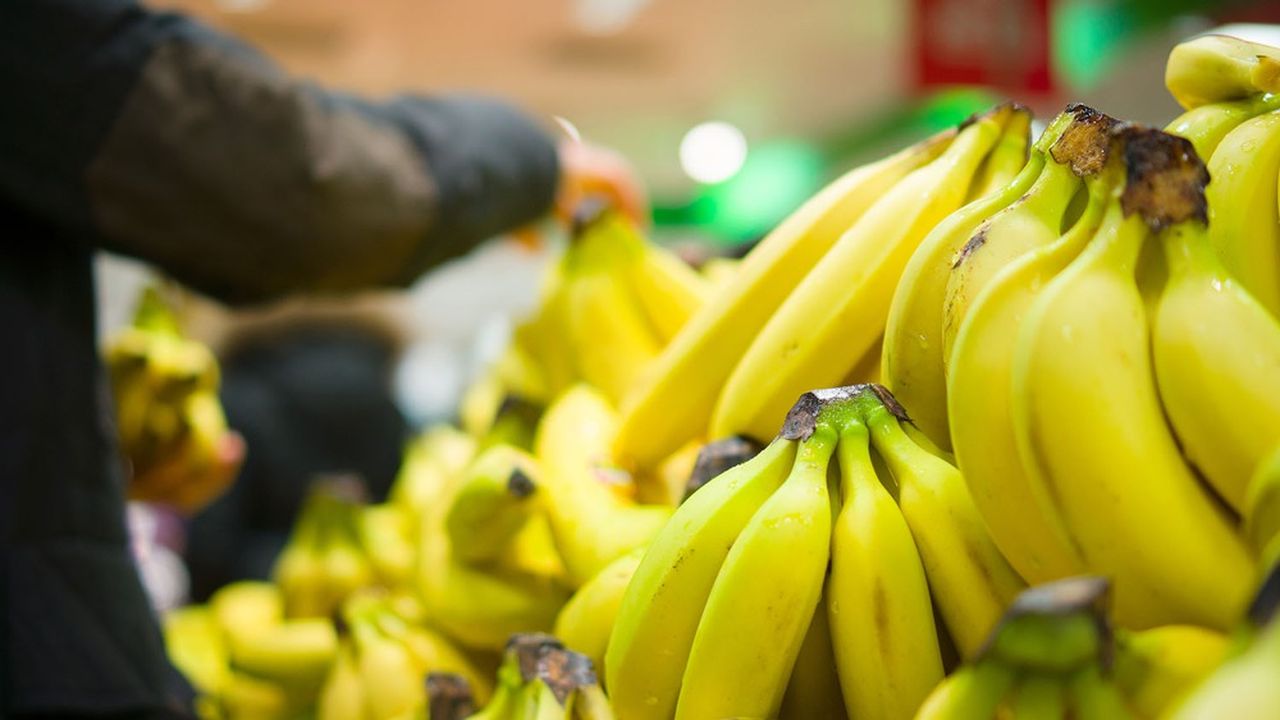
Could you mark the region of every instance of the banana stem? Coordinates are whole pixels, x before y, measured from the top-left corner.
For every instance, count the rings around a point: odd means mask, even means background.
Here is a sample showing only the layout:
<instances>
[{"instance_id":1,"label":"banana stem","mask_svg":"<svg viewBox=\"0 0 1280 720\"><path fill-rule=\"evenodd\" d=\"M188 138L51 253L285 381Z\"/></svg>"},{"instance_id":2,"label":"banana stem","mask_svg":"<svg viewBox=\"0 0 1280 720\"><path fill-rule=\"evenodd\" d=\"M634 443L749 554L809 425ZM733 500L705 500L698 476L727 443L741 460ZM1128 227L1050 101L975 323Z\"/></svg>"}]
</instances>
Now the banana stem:
<instances>
[{"instance_id":1,"label":"banana stem","mask_svg":"<svg viewBox=\"0 0 1280 720\"><path fill-rule=\"evenodd\" d=\"M1080 184L1080 180L1069 167L1055 161L1046 163L1036 181L1024 197L1025 208L1040 217L1062 216Z\"/></svg>"},{"instance_id":2,"label":"banana stem","mask_svg":"<svg viewBox=\"0 0 1280 720\"><path fill-rule=\"evenodd\" d=\"M1220 259L1212 247L1205 224L1193 221L1187 221L1170 227L1160 234L1166 250L1165 255L1171 276L1182 276L1197 273L1206 273L1217 279L1226 279L1228 275Z\"/></svg>"}]
</instances>

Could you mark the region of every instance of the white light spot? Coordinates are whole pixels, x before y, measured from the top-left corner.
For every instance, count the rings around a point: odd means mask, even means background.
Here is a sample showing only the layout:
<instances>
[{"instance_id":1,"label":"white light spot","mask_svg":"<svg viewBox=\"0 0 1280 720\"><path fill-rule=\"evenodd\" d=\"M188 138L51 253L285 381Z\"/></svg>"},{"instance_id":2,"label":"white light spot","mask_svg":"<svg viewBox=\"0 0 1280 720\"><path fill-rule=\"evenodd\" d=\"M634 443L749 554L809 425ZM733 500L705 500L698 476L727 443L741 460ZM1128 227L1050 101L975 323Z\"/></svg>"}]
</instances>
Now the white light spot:
<instances>
[{"instance_id":1,"label":"white light spot","mask_svg":"<svg viewBox=\"0 0 1280 720\"><path fill-rule=\"evenodd\" d=\"M731 124L717 121L699 124L687 132L680 144L679 155L681 164L685 172L693 179L703 183L716 183L729 179L743 166L747 153L747 142L742 132Z\"/></svg>"}]
</instances>

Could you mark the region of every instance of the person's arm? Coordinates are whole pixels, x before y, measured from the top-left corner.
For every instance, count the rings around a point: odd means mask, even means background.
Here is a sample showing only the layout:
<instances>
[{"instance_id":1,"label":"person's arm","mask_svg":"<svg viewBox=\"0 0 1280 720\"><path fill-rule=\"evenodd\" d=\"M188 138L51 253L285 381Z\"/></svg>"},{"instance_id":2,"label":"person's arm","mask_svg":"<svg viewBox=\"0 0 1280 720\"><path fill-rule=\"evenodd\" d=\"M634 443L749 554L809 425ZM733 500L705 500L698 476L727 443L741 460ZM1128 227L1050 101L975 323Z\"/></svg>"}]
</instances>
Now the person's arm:
<instances>
[{"instance_id":1,"label":"person's arm","mask_svg":"<svg viewBox=\"0 0 1280 720\"><path fill-rule=\"evenodd\" d=\"M131 0L4 0L0 12L0 202L15 203L54 222L59 234L153 262L183 282L228 302L251 302L296 292L334 292L371 285L408 283L426 268L468 250L476 242L532 220L551 208L560 173L555 145L538 125L505 103L471 96L407 97L377 104L329 92L287 76L256 52L183 16L146 11Z\"/></svg>"}]
</instances>

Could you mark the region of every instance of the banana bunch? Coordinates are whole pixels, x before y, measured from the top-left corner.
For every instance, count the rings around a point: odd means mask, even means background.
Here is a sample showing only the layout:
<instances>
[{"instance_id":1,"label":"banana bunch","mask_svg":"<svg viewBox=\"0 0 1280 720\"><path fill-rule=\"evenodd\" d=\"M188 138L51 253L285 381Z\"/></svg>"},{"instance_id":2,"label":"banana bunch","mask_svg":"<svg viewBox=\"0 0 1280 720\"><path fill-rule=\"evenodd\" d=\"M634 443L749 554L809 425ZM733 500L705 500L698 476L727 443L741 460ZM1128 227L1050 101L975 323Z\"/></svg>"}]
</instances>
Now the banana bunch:
<instances>
[{"instance_id":1,"label":"banana bunch","mask_svg":"<svg viewBox=\"0 0 1280 720\"><path fill-rule=\"evenodd\" d=\"M614 712L623 718L797 717L888 717L908 717L942 676L942 652L933 603L965 657L972 656L1009 601L1025 587L989 538L957 469L908 435L901 409L882 387L865 385L807 393L793 406L778 437L753 458L728 469L692 493L648 546L623 595L603 661ZM828 472L840 480L829 487Z\"/></svg>"},{"instance_id":2,"label":"banana bunch","mask_svg":"<svg viewBox=\"0 0 1280 720\"><path fill-rule=\"evenodd\" d=\"M168 475L179 474L179 480L193 480L218 475L209 471L218 464L220 444L228 430L217 393L220 381L217 361L206 346L183 337L175 316L154 287L147 287L140 298L132 323L108 341L104 353L116 410L116 428L121 449L130 464L134 486L130 491L145 498L152 489L145 486L154 471L177 460L182 468L167 468ZM199 496L201 488L192 486L171 491L183 495ZM155 488L168 494L170 488Z\"/></svg>"},{"instance_id":3,"label":"banana bunch","mask_svg":"<svg viewBox=\"0 0 1280 720\"><path fill-rule=\"evenodd\" d=\"M917 720L979 720L1001 718L1012 720L1051 720L1055 718L1106 718L1112 720L1155 718L1175 705L1180 697L1215 670L1228 651L1229 639L1213 631L1186 625L1165 626L1139 632L1112 629L1106 611L1109 587L1107 580L1087 575L1033 587L1018 596L987 640L979 654L936 686L916 715ZM1213 715L1205 717L1242 717L1236 714Z\"/></svg>"},{"instance_id":4,"label":"banana bunch","mask_svg":"<svg viewBox=\"0 0 1280 720\"><path fill-rule=\"evenodd\" d=\"M316 720L394 720L460 718L469 715L476 701L486 701L493 691L488 676L446 638L423 622L422 608L410 597L366 592L352 596L343 606L341 615L346 635L337 650L316 698L315 713Z\"/></svg>"},{"instance_id":5,"label":"banana bunch","mask_svg":"<svg viewBox=\"0 0 1280 720\"><path fill-rule=\"evenodd\" d=\"M422 510L417 540L416 586L429 617L451 637L469 648L500 651L511 634L549 630L570 593L565 567L553 539L542 469L529 453L511 445L497 444L478 454L461 473L447 480L440 496Z\"/></svg>"},{"instance_id":6,"label":"banana bunch","mask_svg":"<svg viewBox=\"0 0 1280 720\"><path fill-rule=\"evenodd\" d=\"M998 183L1022 164L1028 125L1025 110L1002 106L953 130L938 134L885 159L851 171L834 181L780 224L739 264L731 284L720 289L658 356L635 391L623 401L621 427L614 447L617 459L644 468L654 466L694 437L718 438L741 433L760 439L770 438L796 396L811 387L837 384L851 376L875 376L884 317L903 266L924 236L972 193Z\"/></svg>"},{"instance_id":7,"label":"banana bunch","mask_svg":"<svg viewBox=\"0 0 1280 720\"><path fill-rule=\"evenodd\" d=\"M623 215L592 199L579 208L569 246L548 272L537 312L516 328L511 348L498 364L497 373L513 391L547 402L578 382L586 382L603 391L612 403L620 403L647 371L652 360L709 297L712 284L673 253L645 239Z\"/></svg>"},{"instance_id":8,"label":"banana bunch","mask_svg":"<svg viewBox=\"0 0 1280 720\"><path fill-rule=\"evenodd\" d=\"M351 594L376 582L399 586L406 581L413 562L412 549L403 533L405 529L396 511L376 510L371 516L365 506L363 483L349 476L319 478L310 490L288 540L273 569L273 578L283 595L286 615L291 618L329 618Z\"/></svg>"},{"instance_id":9,"label":"banana bunch","mask_svg":"<svg viewBox=\"0 0 1280 720\"><path fill-rule=\"evenodd\" d=\"M224 587L214 594L207 605L188 606L168 613L163 620L165 643L174 664L188 677L199 693L197 708L203 718L261 718L265 720L299 717L311 706L338 653L339 640L331 620L318 618L286 619L284 601L279 589L269 583L242 581Z\"/></svg>"}]
</instances>

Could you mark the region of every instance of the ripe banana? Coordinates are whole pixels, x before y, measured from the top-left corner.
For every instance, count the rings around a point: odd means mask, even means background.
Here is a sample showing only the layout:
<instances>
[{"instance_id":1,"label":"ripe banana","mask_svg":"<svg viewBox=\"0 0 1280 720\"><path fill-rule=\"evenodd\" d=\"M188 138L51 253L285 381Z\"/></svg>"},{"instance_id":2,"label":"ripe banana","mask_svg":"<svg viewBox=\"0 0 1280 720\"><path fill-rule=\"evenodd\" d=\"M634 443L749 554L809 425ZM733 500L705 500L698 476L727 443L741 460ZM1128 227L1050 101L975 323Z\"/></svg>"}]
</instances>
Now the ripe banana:
<instances>
[{"instance_id":1,"label":"ripe banana","mask_svg":"<svg viewBox=\"0 0 1280 720\"><path fill-rule=\"evenodd\" d=\"M832 635L827 612L828 605L824 597L816 608L794 664L781 703L778 716L780 720L845 720L849 714L842 696L841 684L836 669Z\"/></svg>"},{"instance_id":2,"label":"ripe banana","mask_svg":"<svg viewBox=\"0 0 1280 720\"><path fill-rule=\"evenodd\" d=\"M1040 485L1025 471L1019 455L1010 404L1011 376L1017 332L1026 312L1045 285L1075 258L1096 232L1118 179L1118 166L1089 182L1090 202L1080 218L1062 238L1020 257L993 277L975 299L958 333L947 368L947 404L956 460L976 505L998 547L1022 577L1035 584L1082 573L1086 564L1061 517Z\"/></svg>"},{"instance_id":3,"label":"ripe banana","mask_svg":"<svg viewBox=\"0 0 1280 720\"><path fill-rule=\"evenodd\" d=\"M952 142L953 130L934 136L882 160L850 171L830 184L780 223L741 263L731 284L715 294L663 351L649 371L646 379L625 402L614 448L619 461L650 468L691 439L705 434L718 393L742 354L775 311L834 244L841 234L901 178L933 159Z\"/></svg>"},{"instance_id":4,"label":"ripe banana","mask_svg":"<svg viewBox=\"0 0 1280 720\"><path fill-rule=\"evenodd\" d=\"M578 386L565 393L548 408L539 427L535 447L546 494L544 503L555 542L575 587L589 580L613 560L647 543L670 517L671 509L665 506L636 504L619 498L598 479L598 473L608 465L608 451L617 428L617 416L604 398L590 387Z\"/></svg>"},{"instance_id":5,"label":"ripe banana","mask_svg":"<svg viewBox=\"0 0 1280 720\"><path fill-rule=\"evenodd\" d=\"M1204 224L1192 221L1176 225L1160 235L1169 272L1152 324L1152 355L1160 399L1187 459L1196 466L1225 500L1238 512L1244 512L1247 485L1254 469L1272 448L1280 444L1280 322L1256 301L1224 268L1213 250Z\"/></svg>"},{"instance_id":6,"label":"ripe banana","mask_svg":"<svg viewBox=\"0 0 1280 720\"><path fill-rule=\"evenodd\" d=\"M389 493L390 501L406 510L411 517L419 518L431 507L443 502L443 498L452 481L473 459L478 444L475 438L447 424L441 424L429 428L407 445L401 467Z\"/></svg>"},{"instance_id":7,"label":"ripe banana","mask_svg":"<svg viewBox=\"0 0 1280 720\"><path fill-rule=\"evenodd\" d=\"M1013 670L994 660L982 660L957 670L940 683L928 697L915 717L919 720L972 720L996 718L998 708L1015 681L1015 674ZM1100 716L1081 716L1086 717L1104 717Z\"/></svg>"},{"instance_id":8,"label":"ripe banana","mask_svg":"<svg viewBox=\"0 0 1280 720\"><path fill-rule=\"evenodd\" d=\"M970 496L963 477L955 467L920 447L903 431L896 414L902 411L883 388L873 386L874 392L865 393L864 420L870 430L873 445L888 466L898 487L898 503L917 546L933 596L952 638L964 658L973 658L1008 603L1025 587L992 540Z\"/></svg>"},{"instance_id":9,"label":"ripe banana","mask_svg":"<svg viewBox=\"0 0 1280 720\"><path fill-rule=\"evenodd\" d=\"M1167 60L1165 82L1169 91L1183 107L1189 109L1210 103L1241 98L1267 92L1280 92L1280 49L1221 34L1206 34L1179 44L1172 49Z\"/></svg>"},{"instance_id":10,"label":"ripe banana","mask_svg":"<svg viewBox=\"0 0 1280 720\"><path fill-rule=\"evenodd\" d=\"M1280 108L1280 94L1268 94L1236 100L1216 102L1187 110L1165 128L1166 132L1181 136L1190 140L1198 156L1203 160L1211 158L1224 137L1242 123L1252 118Z\"/></svg>"},{"instance_id":11,"label":"ripe banana","mask_svg":"<svg viewBox=\"0 0 1280 720\"><path fill-rule=\"evenodd\" d=\"M1170 625L1139 632L1128 632L1118 629L1113 673L1116 685L1127 702L1140 717L1157 717L1181 696L1208 676L1227 657L1228 641L1222 634L1200 627L1185 625Z\"/></svg>"},{"instance_id":12,"label":"ripe banana","mask_svg":"<svg viewBox=\"0 0 1280 720\"><path fill-rule=\"evenodd\" d=\"M962 203L976 169L1000 135L1001 122L1009 109L1005 108L973 121L938 159L899 182L854 223L786 299L758 333L725 382L713 412L708 437L715 438L741 433L760 439L772 437L796 397L811 387L826 387L839 382L862 358L880 335L893 291L906 263L926 233Z\"/></svg>"},{"instance_id":13,"label":"ripe banana","mask_svg":"<svg viewBox=\"0 0 1280 720\"><path fill-rule=\"evenodd\" d=\"M358 530L361 543L380 582L391 588L402 588L411 580L415 560L411 528L411 518L398 506L391 504L378 504L362 508L358 520Z\"/></svg>"},{"instance_id":14,"label":"ripe banana","mask_svg":"<svg viewBox=\"0 0 1280 720\"><path fill-rule=\"evenodd\" d=\"M578 377L604 392L614 404L620 403L640 380L664 344L640 304L640 300L628 281L635 263L634 252L618 239L616 229L624 221L607 211L581 224L579 233L565 253L568 335L571 339Z\"/></svg>"},{"instance_id":15,"label":"ripe banana","mask_svg":"<svg viewBox=\"0 0 1280 720\"><path fill-rule=\"evenodd\" d=\"M644 549L636 549L612 562L593 578L581 586L560 611L554 626L554 633L568 648L588 657L600 672L607 672L604 663L608 642L628 585L640 563L644 553Z\"/></svg>"},{"instance_id":16,"label":"ripe banana","mask_svg":"<svg viewBox=\"0 0 1280 720\"><path fill-rule=\"evenodd\" d=\"M454 492L445 517L445 526L455 556L464 562L476 564L490 562L498 558L510 545L513 539L538 508L535 460L526 453L509 445L497 445L481 453L465 472Z\"/></svg>"},{"instance_id":17,"label":"ripe banana","mask_svg":"<svg viewBox=\"0 0 1280 720\"><path fill-rule=\"evenodd\" d=\"M1059 237L1064 229L1068 207L1082 185L1080 176L1100 169L1099 165L1089 164L1077 171L1074 154L1081 136L1086 136L1089 151L1102 147L1104 157L1107 143L1106 132L1111 119L1082 106L1074 106L1063 114L1073 120L1046 152L1050 156L1036 182L1020 199L982 223L951 260L942 307L942 349L944 364L950 358L957 332L975 298L997 272L1025 253L1049 244ZM1087 163L1096 162L1097 154L1085 152L1082 159Z\"/></svg>"},{"instance_id":18,"label":"ripe banana","mask_svg":"<svg viewBox=\"0 0 1280 720\"><path fill-rule=\"evenodd\" d=\"M163 633L167 654L174 664L201 694L217 695L229 679L229 652L226 638L212 610L207 605L192 605L167 612L163 619Z\"/></svg>"},{"instance_id":19,"label":"ripe banana","mask_svg":"<svg viewBox=\"0 0 1280 720\"><path fill-rule=\"evenodd\" d=\"M979 199L1000 191L1015 179L1027 164L1032 116L1031 111L1027 108L1015 105L1005 122L1001 136L976 174L970 188L964 204L967 205Z\"/></svg>"},{"instance_id":20,"label":"ripe banana","mask_svg":"<svg viewBox=\"0 0 1280 720\"><path fill-rule=\"evenodd\" d=\"M651 325L656 331L661 344L665 346L701 307L710 295L711 285L695 270L669 250L645 240L620 216L614 215L609 221L623 225L616 234L629 238L635 245L637 258L631 265L630 282Z\"/></svg>"},{"instance_id":21,"label":"ripe banana","mask_svg":"<svg viewBox=\"0 0 1280 720\"><path fill-rule=\"evenodd\" d=\"M1213 673L1170 713L1165 716L1169 720L1199 720L1211 718L1231 718L1235 720L1261 720L1275 717L1276 708L1280 708L1280 685L1275 681L1280 674L1280 622L1273 618L1267 626L1261 629L1256 638L1245 652L1227 661Z\"/></svg>"},{"instance_id":22,"label":"ripe banana","mask_svg":"<svg viewBox=\"0 0 1280 720\"><path fill-rule=\"evenodd\" d=\"M711 588L689 652L676 709L676 720L697 720L728 717L771 717L776 715L792 669L820 597L829 554L831 506L827 488L828 465L838 440L836 429L819 419L808 438L800 442L792 472L751 518L730 548ZM760 583L765 577L786 577L786 582Z\"/></svg>"},{"instance_id":23,"label":"ripe banana","mask_svg":"<svg viewBox=\"0 0 1280 720\"><path fill-rule=\"evenodd\" d=\"M1166 425L1152 376L1147 315L1134 275L1138 254L1150 234L1148 221L1159 227L1202 214L1203 170L1186 140L1148 129L1128 128L1120 139L1128 182L1118 202L1111 204L1096 235L1078 258L1043 289L1023 320L1012 375L1013 424L1023 465L1053 500L1092 571L1104 573L1115 579L1117 612L1121 625L1140 628L1185 621L1221 629L1230 625L1245 601L1252 572L1249 556L1231 524L1187 468Z\"/></svg>"},{"instance_id":24,"label":"ripe banana","mask_svg":"<svg viewBox=\"0 0 1280 720\"><path fill-rule=\"evenodd\" d=\"M1209 206L1209 235L1224 264L1233 277L1276 318L1280 318L1280 216L1277 209L1278 187L1277 177L1280 172L1280 111L1273 111L1244 122L1225 136L1208 162L1208 171L1213 181L1205 190Z\"/></svg>"},{"instance_id":25,"label":"ripe banana","mask_svg":"<svg viewBox=\"0 0 1280 720\"><path fill-rule=\"evenodd\" d=\"M1046 139L1052 138L1059 130L1055 127L1047 131L1020 172L1004 187L984 195L948 216L923 239L905 267L890 305L882 350L881 379L910 412L916 425L937 446L950 450L951 442L947 428L945 375L942 348L943 302L952 260L984 220L1022 197L1037 179L1045 163ZM1028 113L1017 113L1015 118Z\"/></svg>"},{"instance_id":26,"label":"ripe banana","mask_svg":"<svg viewBox=\"0 0 1280 720\"><path fill-rule=\"evenodd\" d=\"M760 508L785 479L796 458L795 442L778 438L754 458L725 471L688 497L649 545L623 597L605 655L604 669L612 703L619 718L670 718L674 712L684 670L707 599L731 547Z\"/></svg>"},{"instance_id":27,"label":"ripe banana","mask_svg":"<svg viewBox=\"0 0 1280 720\"><path fill-rule=\"evenodd\" d=\"M904 517L878 477L871 459L867 427L854 418L841 429L838 451L842 505L834 524L831 545L831 571L826 593L826 609L829 617L836 667L850 717L889 720L912 717L928 694L942 680L943 670L929 589L921 559Z\"/></svg>"},{"instance_id":28,"label":"ripe banana","mask_svg":"<svg viewBox=\"0 0 1280 720\"><path fill-rule=\"evenodd\" d=\"M319 694L317 701L316 716L317 720L346 720L361 719L365 717L365 708L367 701L356 658L353 644L349 643L341 648Z\"/></svg>"}]
</instances>

